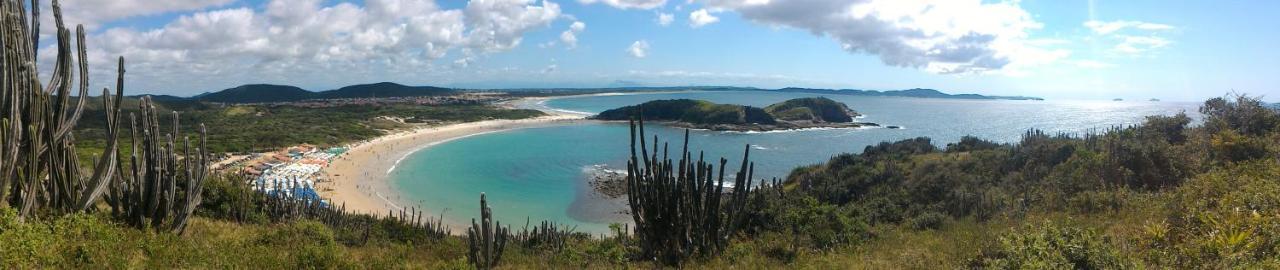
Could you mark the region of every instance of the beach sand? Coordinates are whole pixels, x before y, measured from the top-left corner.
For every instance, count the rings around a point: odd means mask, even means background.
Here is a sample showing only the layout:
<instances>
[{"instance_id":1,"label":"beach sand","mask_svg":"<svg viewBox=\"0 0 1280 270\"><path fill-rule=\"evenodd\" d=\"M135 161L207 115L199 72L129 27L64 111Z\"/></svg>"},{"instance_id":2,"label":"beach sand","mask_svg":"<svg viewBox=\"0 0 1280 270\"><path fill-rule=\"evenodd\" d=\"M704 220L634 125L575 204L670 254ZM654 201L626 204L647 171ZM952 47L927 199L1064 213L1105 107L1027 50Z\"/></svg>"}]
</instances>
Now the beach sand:
<instances>
[{"instance_id":1,"label":"beach sand","mask_svg":"<svg viewBox=\"0 0 1280 270\"><path fill-rule=\"evenodd\" d=\"M497 131L571 123L584 119L585 115L545 109L540 109L549 115L535 118L515 120L490 120L419 128L387 135L351 146L347 152L336 158L322 172L328 180L317 184L317 189L322 197L328 199L336 205L344 205L349 212L372 214L382 216L390 212L398 212L404 207L414 206L401 200L398 193L388 181L388 175L402 158L420 149L458 138ZM511 107L516 102L530 103L544 100L531 98L499 105ZM455 231L469 224L460 224L456 221L444 220ZM428 216L436 215L424 209L417 209Z\"/></svg>"}]
</instances>

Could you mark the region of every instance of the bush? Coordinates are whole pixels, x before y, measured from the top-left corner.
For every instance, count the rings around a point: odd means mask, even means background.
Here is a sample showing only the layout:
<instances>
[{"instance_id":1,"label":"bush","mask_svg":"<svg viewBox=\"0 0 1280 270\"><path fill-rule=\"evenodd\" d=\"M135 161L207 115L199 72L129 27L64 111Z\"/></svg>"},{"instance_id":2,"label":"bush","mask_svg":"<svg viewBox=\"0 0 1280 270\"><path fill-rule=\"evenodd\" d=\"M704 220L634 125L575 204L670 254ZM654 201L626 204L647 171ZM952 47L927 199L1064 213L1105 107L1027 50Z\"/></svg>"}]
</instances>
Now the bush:
<instances>
[{"instance_id":1,"label":"bush","mask_svg":"<svg viewBox=\"0 0 1280 270\"><path fill-rule=\"evenodd\" d=\"M970 259L969 264L971 268L998 269L1125 269L1136 268L1135 264L1129 259L1122 256L1107 237L1102 236L1091 230L1060 226L1046 222L1037 228L1029 227L1022 231L1000 237L997 244L993 249L983 250L978 257Z\"/></svg>"},{"instance_id":2,"label":"bush","mask_svg":"<svg viewBox=\"0 0 1280 270\"><path fill-rule=\"evenodd\" d=\"M936 212L927 212L912 218L906 223L909 227L915 230L930 230L942 228L950 217L946 215Z\"/></svg>"},{"instance_id":3,"label":"bush","mask_svg":"<svg viewBox=\"0 0 1280 270\"><path fill-rule=\"evenodd\" d=\"M1280 227L1280 180L1280 162L1273 160L1258 160L1244 163L1212 171L1194 178L1178 189L1168 206L1169 216L1165 235L1151 234L1146 238L1157 248L1164 248L1163 252L1177 255L1171 264L1209 268L1231 268L1247 266L1280 265Z\"/></svg>"},{"instance_id":4,"label":"bush","mask_svg":"<svg viewBox=\"0 0 1280 270\"><path fill-rule=\"evenodd\" d=\"M208 180L202 192L202 201L195 212L197 216L254 224L264 224L268 222L268 217L260 206L266 198L264 194L253 190L243 178L231 175L220 175Z\"/></svg>"},{"instance_id":5,"label":"bush","mask_svg":"<svg viewBox=\"0 0 1280 270\"><path fill-rule=\"evenodd\" d=\"M834 205L820 204L814 199L810 197L806 197L796 202L796 207L792 207L783 217L784 226L793 228L794 232L802 235L807 239L810 246L819 249L827 249L846 244L856 243L868 236L868 226L862 221L851 218L853 215Z\"/></svg>"},{"instance_id":6,"label":"bush","mask_svg":"<svg viewBox=\"0 0 1280 270\"><path fill-rule=\"evenodd\" d=\"M1212 154L1217 160L1227 162L1239 162L1267 157L1271 155L1271 150L1269 149L1270 141L1266 138L1244 136L1232 130L1223 130L1213 135L1211 141L1211 147Z\"/></svg>"},{"instance_id":7,"label":"bush","mask_svg":"<svg viewBox=\"0 0 1280 270\"><path fill-rule=\"evenodd\" d=\"M312 221L298 221L277 226L270 231L264 233L259 236L258 242L263 245L283 247L294 252L294 269L328 269L338 267L341 263L341 256L339 247L331 230L321 223Z\"/></svg>"}]
</instances>

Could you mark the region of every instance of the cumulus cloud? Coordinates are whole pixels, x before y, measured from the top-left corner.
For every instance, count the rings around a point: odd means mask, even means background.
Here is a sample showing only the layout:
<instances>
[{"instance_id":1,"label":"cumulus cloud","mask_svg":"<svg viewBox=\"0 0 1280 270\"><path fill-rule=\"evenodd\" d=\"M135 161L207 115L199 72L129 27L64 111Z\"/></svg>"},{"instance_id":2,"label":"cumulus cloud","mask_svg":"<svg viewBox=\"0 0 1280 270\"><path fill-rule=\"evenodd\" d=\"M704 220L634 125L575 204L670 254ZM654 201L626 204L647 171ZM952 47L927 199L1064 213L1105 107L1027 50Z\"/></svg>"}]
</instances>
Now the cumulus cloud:
<instances>
[{"instance_id":1,"label":"cumulus cloud","mask_svg":"<svg viewBox=\"0 0 1280 270\"><path fill-rule=\"evenodd\" d=\"M576 21L571 24L569 28L561 33L560 38L561 42L571 49L577 47L577 40L576 35L580 33L585 30L585 24L579 21Z\"/></svg>"},{"instance_id":2,"label":"cumulus cloud","mask_svg":"<svg viewBox=\"0 0 1280 270\"><path fill-rule=\"evenodd\" d=\"M711 24L719 21L719 18L712 15L710 13L707 9L700 9L690 13L689 18L691 27L696 28Z\"/></svg>"},{"instance_id":3,"label":"cumulus cloud","mask_svg":"<svg viewBox=\"0 0 1280 270\"><path fill-rule=\"evenodd\" d=\"M621 9L651 9L660 7L666 4L667 0L579 0L578 3L589 4L600 3Z\"/></svg>"},{"instance_id":4,"label":"cumulus cloud","mask_svg":"<svg viewBox=\"0 0 1280 270\"><path fill-rule=\"evenodd\" d=\"M366 0L363 5L340 3L328 6L319 0L271 0L260 10L245 8L230 8L198 12L182 16L157 29L110 28L88 38L91 67L110 67L116 56L124 56L129 62L131 81L139 82L146 88L182 88L189 93L202 85L232 86L241 83L271 81L286 83L301 81L314 84L337 84L365 82L361 77L383 74L408 78L431 71L433 61L453 51L467 56L452 63L461 68L469 65L475 60L471 56L505 51L519 46L525 33L548 26L563 15L555 3L530 0L471 1L461 9L443 9L432 1L410 0ZM113 78L115 70L104 68L90 73L95 81ZM53 62L54 51L51 44L42 48L41 61ZM569 31L581 31L586 24L575 23Z\"/></svg>"},{"instance_id":5,"label":"cumulus cloud","mask_svg":"<svg viewBox=\"0 0 1280 270\"><path fill-rule=\"evenodd\" d=\"M659 25L663 26L667 26L671 24L674 20L674 15L669 13L657 13L657 17L656 20Z\"/></svg>"},{"instance_id":6,"label":"cumulus cloud","mask_svg":"<svg viewBox=\"0 0 1280 270\"><path fill-rule=\"evenodd\" d=\"M645 58L650 47L649 43L644 40L639 40L632 43L626 51L633 57L638 58Z\"/></svg>"},{"instance_id":7,"label":"cumulus cloud","mask_svg":"<svg viewBox=\"0 0 1280 270\"><path fill-rule=\"evenodd\" d=\"M985 3L979 0L919 1L873 0L806 0L784 1L750 0L708 0L703 3L710 8L738 11L744 19L769 26L795 28L834 39L845 51L875 55L887 65L918 68L937 73L957 73L1016 72L1022 68L1052 62L1068 55L1069 51L1046 49L1032 44L1029 32L1042 27L1030 14L1013 2Z\"/></svg>"},{"instance_id":8,"label":"cumulus cloud","mask_svg":"<svg viewBox=\"0 0 1280 270\"><path fill-rule=\"evenodd\" d=\"M200 10L213 7L223 6L231 3L236 0L167 0L163 1L145 0L71 0L62 2L62 10L65 23L70 26L82 23L87 29L92 30L98 28L102 23L133 17L155 15L176 12ZM46 31L53 31L53 23L51 2L41 1L44 14L42 27L47 26Z\"/></svg>"}]
</instances>

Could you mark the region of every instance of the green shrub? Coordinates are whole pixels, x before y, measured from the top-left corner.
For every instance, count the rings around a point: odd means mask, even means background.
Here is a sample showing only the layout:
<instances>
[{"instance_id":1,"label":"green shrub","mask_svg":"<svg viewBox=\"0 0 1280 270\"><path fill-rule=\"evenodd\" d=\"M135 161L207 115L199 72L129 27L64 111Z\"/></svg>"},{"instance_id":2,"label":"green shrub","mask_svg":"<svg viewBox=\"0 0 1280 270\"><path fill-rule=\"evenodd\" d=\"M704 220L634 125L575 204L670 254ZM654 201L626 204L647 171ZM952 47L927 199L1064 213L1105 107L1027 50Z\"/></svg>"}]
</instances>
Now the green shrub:
<instances>
[{"instance_id":1,"label":"green shrub","mask_svg":"<svg viewBox=\"0 0 1280 270\"><path fill-rule=\"evenodd\" d=\"M1280 265L1280 207L1280 162L1273 160L1258 160L1214 170L1194 178L1178 189L1168 206L1170 215L1167 229L1150 231L1165 231L1165 234L1151 233L1145 238L1156 248L1163 248L1163 254L1177 254L1170 264L1211 268L1232 268L1246 266Z\"/></svg>"},{"instance_id":2,"label":"green shrub","mask_svg":"<svg viewBox=\"0 0 1280 270\"><path fill-rule=\"evenodd\" d=\"M821 204L811 197L806 197L797 202L797 207L792 208L783 215L784 226L793 228L796 233L804 236L811 247L819 249L827 249L847 244L856 243L868 236L868 227L865 222L852 218L854 215L839 207L833 205Z\"/></svg>"},{"instance_id":3,"label":"green shrub","mask_svg":"<svg viewBox=\"0 0 1280 270\"><path fill-rule=\"evenodd\" d=\"M908 220L907 225L909 227L916 230L930 230L942 228L942 227L951 217L941 213L931 211L915 216Z\"/></svg>"},{"instance_id":4,"label":"green shrub","mask_svg":"<svg viewBox=\"0 0 1280 270\"><path fill-rule=\"evenodd\" d=\"M271 230L260 235L257 242L263 245L279 247L292 252L294 256L293 268L302 269L324 269L335 268L342 264L340 249L331 230L323 224L313 221L297 221L276 226Z\"/></svg>"},{"instance_id":5,"label":"green shrub","mask_svg":"<svg viewBox=\"0 0 1280 270\"><path fill-rule=\"evenodd\" d=\"M1037 226L1029 226L1022 232L1016 232L1000 237L996 246L981 253L978 257L970 259L969 264L972 268L997 269L1122 269L1137 268L1130 259L1123 257L1109 239L1091 230L1071 227L1065 227L1046 222Z\"/></svg>"}]
</instances>

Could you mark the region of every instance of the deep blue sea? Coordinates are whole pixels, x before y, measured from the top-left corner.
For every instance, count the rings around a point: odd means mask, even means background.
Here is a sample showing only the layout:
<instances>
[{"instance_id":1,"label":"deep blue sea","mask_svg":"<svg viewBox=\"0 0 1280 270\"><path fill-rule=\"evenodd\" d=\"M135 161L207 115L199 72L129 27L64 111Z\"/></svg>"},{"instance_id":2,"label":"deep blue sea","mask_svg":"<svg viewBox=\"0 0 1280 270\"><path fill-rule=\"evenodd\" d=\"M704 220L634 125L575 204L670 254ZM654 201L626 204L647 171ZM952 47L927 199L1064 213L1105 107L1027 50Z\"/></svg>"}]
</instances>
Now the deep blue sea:
<instances>
[{"instance_id":1,"label":"deep blue sea","mask_svg":"<svg viewBox=\"0 0 1280 270\"><path fill-rule=\"evenodd\" d=\"M545 219L577 227L577 231L604 233L611 222L626 222L629 218L612 212L623 206L618 202L591 198L585 171L593 165L605 165L614 169L624 169L629 148L628 139L629 127L624 123L585 122L585 123L505 131L462 138L427 148L410 155L391 174L392 184L406 200L455 222L465 223L478 215L478 193L487 193L494 214L499 221L520 228L529 217L534 224ZM865 115L860 121L901 126L905 128L823 129L759 133L691 131L690 149L705 151L708 161L721 156L729 160L729 173L735 172L747 144L751 145L751 158L756 164L756 178L785 177L793 168L822 162L839 153L856 153L871 144L917 137L929 137L940 147L969 135L1002 142L1016 142L1028 128L1079 134L1140 123L1148 115L1170 115L1185 111L1195 119L1198 103L1130 101L1052 101L968 100L827 95ZM678 93L609 95L553 99L534 105L569 111L592 113L651 100L685 98L761 107L792 98L819 96L814 94L754 92L683 92ZM646 131L672 143L673 151L678 151L683 130L651 124Z\"/></svg>"}]
</instances>

